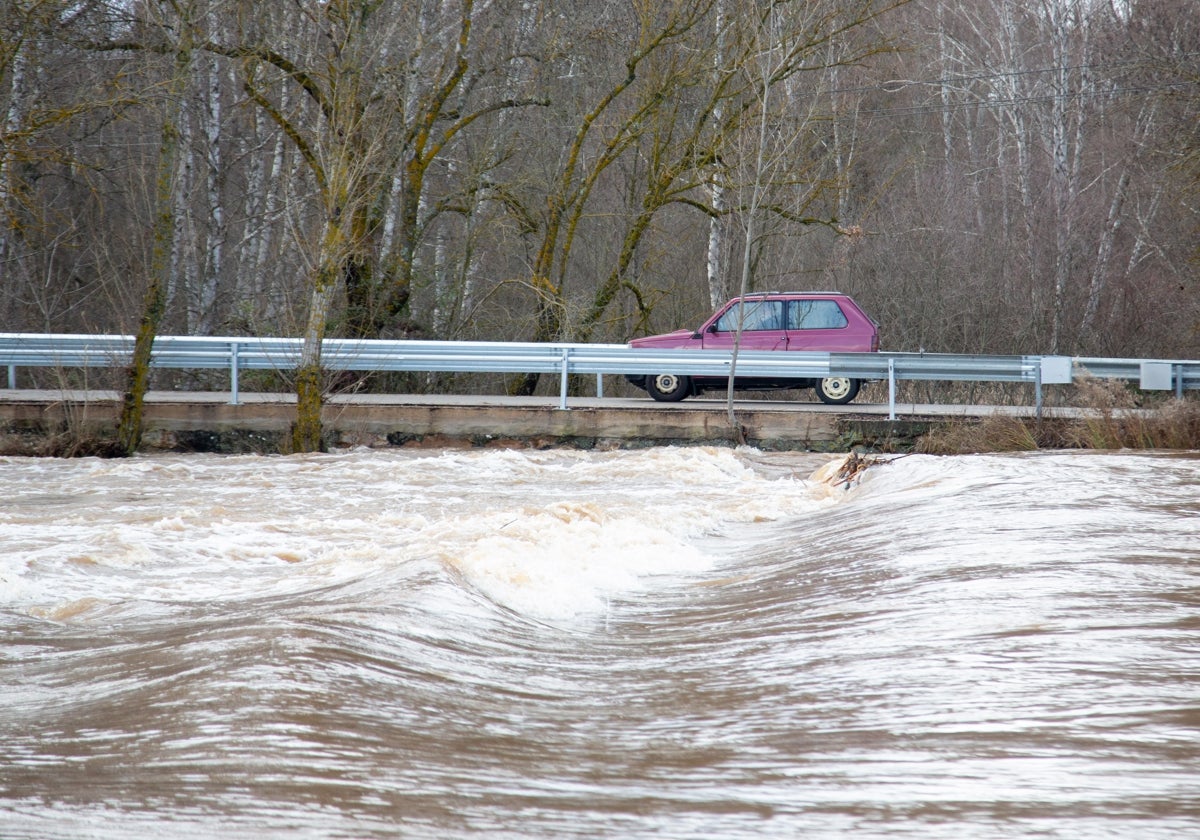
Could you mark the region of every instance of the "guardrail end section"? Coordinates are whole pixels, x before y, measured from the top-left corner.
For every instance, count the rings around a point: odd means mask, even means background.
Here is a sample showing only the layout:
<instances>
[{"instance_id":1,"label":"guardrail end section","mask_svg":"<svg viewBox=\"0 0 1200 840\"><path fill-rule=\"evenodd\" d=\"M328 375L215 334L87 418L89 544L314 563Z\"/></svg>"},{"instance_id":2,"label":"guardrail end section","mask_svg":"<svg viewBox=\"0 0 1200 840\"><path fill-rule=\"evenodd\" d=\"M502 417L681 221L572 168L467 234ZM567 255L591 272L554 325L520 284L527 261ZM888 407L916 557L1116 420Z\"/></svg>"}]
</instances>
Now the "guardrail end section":
<instances>
[{"instance_id":1,"label":"guardrail end section","mask_svg":"<svg viewBox=\"0 0 1200 840\"><path fill-rule=\"evenodd\" d=\"M1073 358L1066 356L1041 356L1041 376L1040 380L1042 384L1071 384L1073 380Z\"/></svg>"},{"instance_id":2,"label":"guardrail end section","mask_svg":"<svg viewBox=\"0 0 1200 840\"><path fill-rule=\"evenodd\" d=\"M1173 366L1170 362L1142 361L1140 365L1140 380L1139 387L1143 390L1171 390L1174 386L1174 373Z\"/></svg>"}]
</instances>

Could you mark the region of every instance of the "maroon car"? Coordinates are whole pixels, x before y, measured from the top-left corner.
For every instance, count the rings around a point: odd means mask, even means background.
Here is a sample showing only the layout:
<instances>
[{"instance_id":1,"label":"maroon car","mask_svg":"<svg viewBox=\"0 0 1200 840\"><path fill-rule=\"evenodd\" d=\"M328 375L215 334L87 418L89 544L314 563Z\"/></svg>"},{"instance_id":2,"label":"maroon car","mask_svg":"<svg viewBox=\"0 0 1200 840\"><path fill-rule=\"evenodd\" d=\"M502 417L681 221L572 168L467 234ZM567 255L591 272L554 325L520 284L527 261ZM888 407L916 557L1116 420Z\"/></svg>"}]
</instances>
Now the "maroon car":
<instances>
[{"instance_id":1,"label":"maroon car","mask_svg":"<svg viewBox=\"0 0 1200 840\"><path fill-rule=\"evenodd\" d=\"M631 347L662 349L685 348L730 350L741 327L741 350L823 351L830 352L876 352L879 348L878 325L847 295L830 292L771 292L753 294L731 300L718 309L698 330L684 330L636 339L630 342ZM858 393L861 381L846 377L831 377L819 379L736 377L735 389L742 390L813 388L821 401L830 404L848 404ZM652 375L628 375L627 379L660 401L678 401L706 390L727 388L727 377L700 377L663 373Z\"/></svg>"}]
</instances>

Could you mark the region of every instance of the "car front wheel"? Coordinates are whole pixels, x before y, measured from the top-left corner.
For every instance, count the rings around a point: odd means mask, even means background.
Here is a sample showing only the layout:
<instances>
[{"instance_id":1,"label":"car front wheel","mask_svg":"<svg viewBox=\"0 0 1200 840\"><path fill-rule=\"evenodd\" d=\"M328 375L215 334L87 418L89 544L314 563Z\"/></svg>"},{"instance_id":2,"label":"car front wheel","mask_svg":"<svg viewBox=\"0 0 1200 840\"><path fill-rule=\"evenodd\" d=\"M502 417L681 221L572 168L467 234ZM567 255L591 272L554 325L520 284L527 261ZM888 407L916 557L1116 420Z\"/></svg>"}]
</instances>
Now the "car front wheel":
<instances>
[{"instance_id":1,"label":"car front wheel","mask_svg":"<svg viewBox=\"0 0 1200 840\"><path fill-rule=\"evenodd\" d=\"M815 386L816 394L824 404L841 405L851 402L859 392L860 384L858 380L845 377L829 377L818 380Z\"/></svg>"},{"instance_id":2,"label":"car front wheel","mask_svg":"<svg viewBox=\"0 0 1200 840\"><path fill-rule=\"evenodd\" d=\"M671 402L681 401L689 395L691 388L689 377L672 374L649 375L646 380L646 389L652 398L658 401Z\"/></svg>"}]
</instances>

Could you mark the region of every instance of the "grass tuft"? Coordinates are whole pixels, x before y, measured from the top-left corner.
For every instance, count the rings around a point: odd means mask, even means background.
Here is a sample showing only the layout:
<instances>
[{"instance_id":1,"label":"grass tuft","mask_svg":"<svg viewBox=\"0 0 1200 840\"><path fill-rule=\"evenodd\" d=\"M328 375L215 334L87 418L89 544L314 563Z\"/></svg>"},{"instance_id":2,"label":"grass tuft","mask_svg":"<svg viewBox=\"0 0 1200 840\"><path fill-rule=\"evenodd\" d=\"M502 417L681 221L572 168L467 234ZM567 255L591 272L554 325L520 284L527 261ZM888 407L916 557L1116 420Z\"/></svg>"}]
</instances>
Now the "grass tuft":
<instances>
[{"instance_id":1,"label":"grass tuft","mask_svg":"<svg viewBox=\"0 0 1200 840\"><path fill-rule=\"evenodd\" d=\"M1092 406L1080 406L1080 415L1073 417L1059 416L1038 420L997 414L980 422L956 421L937 428L917 441L915 450L930 454L962 454L982 452L1007 452L1043 449L1089 449L1098 450L1131 449L1200 450L1200 402L1173 399L1155 408L1137 408L1109 387L1089 393Z\"/></svg>"}]
</instances>

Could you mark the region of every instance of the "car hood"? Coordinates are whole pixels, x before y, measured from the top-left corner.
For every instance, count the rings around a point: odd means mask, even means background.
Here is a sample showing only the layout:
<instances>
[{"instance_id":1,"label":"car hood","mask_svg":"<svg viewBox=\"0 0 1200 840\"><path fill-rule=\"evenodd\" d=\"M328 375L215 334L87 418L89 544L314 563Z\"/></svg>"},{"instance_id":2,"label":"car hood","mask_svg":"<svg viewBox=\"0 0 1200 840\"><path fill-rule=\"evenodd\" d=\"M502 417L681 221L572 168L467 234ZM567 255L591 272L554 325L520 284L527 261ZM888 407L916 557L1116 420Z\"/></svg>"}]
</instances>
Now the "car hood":
<instances>
[{"instance_id":1,"label":"car hood","mask_svg":"<svg viewBox=\"0 0 1200 840\"><path fill-rule=\"evenodd\" d=\"M681 329L670 333L639 338L630 341L629 346L637 348L673 348L687 346L693 342L695 335L693 330Z\"/></svg>"}]
</instances>

